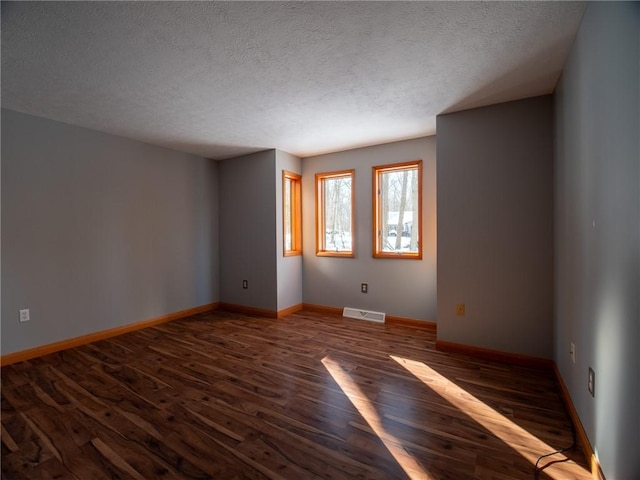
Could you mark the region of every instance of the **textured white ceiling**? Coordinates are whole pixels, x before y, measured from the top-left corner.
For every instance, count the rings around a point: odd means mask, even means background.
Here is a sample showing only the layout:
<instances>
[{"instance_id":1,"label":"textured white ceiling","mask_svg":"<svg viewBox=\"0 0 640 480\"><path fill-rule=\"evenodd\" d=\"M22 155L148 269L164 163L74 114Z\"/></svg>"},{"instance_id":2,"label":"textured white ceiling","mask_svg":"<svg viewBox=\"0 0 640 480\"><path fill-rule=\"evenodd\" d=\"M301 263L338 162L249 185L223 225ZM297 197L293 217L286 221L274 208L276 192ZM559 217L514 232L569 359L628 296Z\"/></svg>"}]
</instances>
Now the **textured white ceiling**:
<instances>
[{"instance_id":1,"label":"textured white ceiling","mask_svg":"<svg viewBox=\"0 0 640 480\"><path fill-rule=\"evenodd\" d=\"M585 8L583 3L555 2L41 2L2 2L2 107L214 158L223 158L275 147L303 157L316 154L434 134L436 114L553 92Z\"/></svg>"}]
</instances>

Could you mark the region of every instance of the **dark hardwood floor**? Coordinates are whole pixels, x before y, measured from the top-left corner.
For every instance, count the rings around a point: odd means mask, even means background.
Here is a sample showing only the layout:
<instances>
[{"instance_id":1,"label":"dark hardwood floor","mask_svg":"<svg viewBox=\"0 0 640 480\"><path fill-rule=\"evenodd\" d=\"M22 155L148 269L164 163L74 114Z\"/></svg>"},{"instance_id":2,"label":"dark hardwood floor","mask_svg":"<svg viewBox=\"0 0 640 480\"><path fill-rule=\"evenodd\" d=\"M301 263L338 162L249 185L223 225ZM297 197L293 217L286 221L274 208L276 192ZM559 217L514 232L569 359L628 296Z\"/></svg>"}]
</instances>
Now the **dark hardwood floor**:
<instances>
[{"instance_id":1,"label":"dark hardwood floor","mask_svg":"<svg viewBox=\"0 0 640 480\"><path fill-rule=\"evenodd\" d=\"M533 468L538 456L572 444L571 426L551 372L495 363L435 351L433 332L399 325L383 325L305 311L277 320L215 311L179 320L2 368L2 479L141 479L168 478L262 479L358 478L505 479L534 479ZM544 469L539 478L591 478L582 455L578 450L546 459L545 463L568 459Z\"/></svg>"}]
</instances>

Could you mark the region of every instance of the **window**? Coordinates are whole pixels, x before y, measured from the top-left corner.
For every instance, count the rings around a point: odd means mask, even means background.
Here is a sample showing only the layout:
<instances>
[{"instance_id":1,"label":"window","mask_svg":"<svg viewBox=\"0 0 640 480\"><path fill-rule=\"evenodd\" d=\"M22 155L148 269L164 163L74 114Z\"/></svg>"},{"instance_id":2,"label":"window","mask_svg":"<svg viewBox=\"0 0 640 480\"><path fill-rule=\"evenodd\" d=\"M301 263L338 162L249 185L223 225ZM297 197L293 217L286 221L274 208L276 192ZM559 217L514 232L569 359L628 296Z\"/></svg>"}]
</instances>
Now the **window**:
<instances>
[{"instance_id":1,"label":"window","mask_svg":"<svg viewBox=\"0 0 640 480\"><path fill-rule=\"evenodd\" d=\"M422 160L403 163L373 167L373 256L377 258L397 258L422 259L421 231L422 179Z\"/></svg>"},{"instance_id":2,"label":"window","mask_svg":"<svg viewBox=\"0 0 640 480\"><path fill-rule=\"evenodd\" d=\"M302 255L302 250L301 208L301 176L291 172L283 171L283 235L284 247L283 245L284 256Z\"/></svg>"},{"instance_id":3,"label":"window","mask_svg":"<svg viewBox=\"0 0 640 480\"><path fill-rule=\"evenodd\" d=\"M353 190L354 170L346 170L342 171L316 174L316 253L320 256L333 256L354 257L353 247L354 241L354 194Z\"/></svg>"}]
</instances>

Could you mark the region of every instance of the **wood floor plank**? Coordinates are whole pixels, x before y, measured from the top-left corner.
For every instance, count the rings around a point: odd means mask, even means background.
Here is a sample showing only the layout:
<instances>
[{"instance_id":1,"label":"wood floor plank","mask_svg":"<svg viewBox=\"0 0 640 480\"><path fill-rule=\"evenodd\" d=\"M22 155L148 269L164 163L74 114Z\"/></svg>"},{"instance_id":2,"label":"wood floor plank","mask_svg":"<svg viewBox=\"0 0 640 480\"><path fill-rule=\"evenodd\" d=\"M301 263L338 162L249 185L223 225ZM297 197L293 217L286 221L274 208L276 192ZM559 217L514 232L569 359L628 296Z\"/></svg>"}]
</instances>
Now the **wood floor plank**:
<instances>
[{"instance_id":1,"label":"wood floor plank","mask_svg":"<svg viewBox=\"0 0 640 480\"><path fill-rule=\"evenodd\" d=\"M143 476L125 460L119 455L108 445L103 442L100 438L97 437L91 440L91 444L101 455L108 463L130 477L135 480L146 480ZM112 469L109 467L105 467L105 469ZM110 475L112 478L116 475Z\"/></svg>"},{"instance_id":2,"label":"wood floor plank","mask_svg":"<svg viewBox=\"0 0 640 480\"><path fill-rule=\"evenodd\" d=\"M155 479L400 479L531 479L536 458L572 443L572 427L549 370L517 366L436 351L434 331L393 324L379 324L303 310L280 320L220 311L199 314L2 368L2 478L10 480L65 478L82 480L106 478ZM561 457L566 462L550 464L539 478L591 478L580 450Z\"/></svg>"},{"instance_id":3,"label":"wood floor plank","mask_svg":"<svg viewBox=\"0 0 640 480\"><path fill-rule=\"evenodd\" d=\"M165 460L163 456L149 450L146 443L139 443L136 438L130 439L125 437L120 434L96 424L94 428L98 435L96 438L102 441L129 465L146 479L154 478L171 479L177 479L184 478L171 463L173 459L171 455L169 461ZM100 456L99 462L110 461L99 452L95 447L91 453L92 457Z\"/></svg>"}]
</instances>

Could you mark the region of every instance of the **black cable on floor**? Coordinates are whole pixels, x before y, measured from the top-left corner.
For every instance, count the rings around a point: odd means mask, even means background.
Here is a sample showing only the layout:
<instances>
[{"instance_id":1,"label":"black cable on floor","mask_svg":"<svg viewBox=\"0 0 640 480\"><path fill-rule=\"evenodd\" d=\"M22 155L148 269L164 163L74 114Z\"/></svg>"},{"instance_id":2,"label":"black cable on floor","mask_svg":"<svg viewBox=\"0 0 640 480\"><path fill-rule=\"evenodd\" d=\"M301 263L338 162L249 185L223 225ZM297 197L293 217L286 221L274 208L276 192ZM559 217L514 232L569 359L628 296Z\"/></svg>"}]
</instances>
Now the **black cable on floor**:
<instances>
[{"instance_id":1,"label":"black cable on floor","mask_svg":"<svg viewBox=\"0 0 640 480\"><path fill-rule=\"evenodd\" d=\"M539 473L551 465L555 463L563 462L569 460L569 458L565 458L564 460L561 460L550 462L540 469L538 466L541 460L548 457L575 449L577 445L576 432L575 427L571 421L572 433L572 443L569 447L563 448L547 454L542 455L538 458L534 467L534 479L539 479Z\"/></svg>"}]
</instances>

